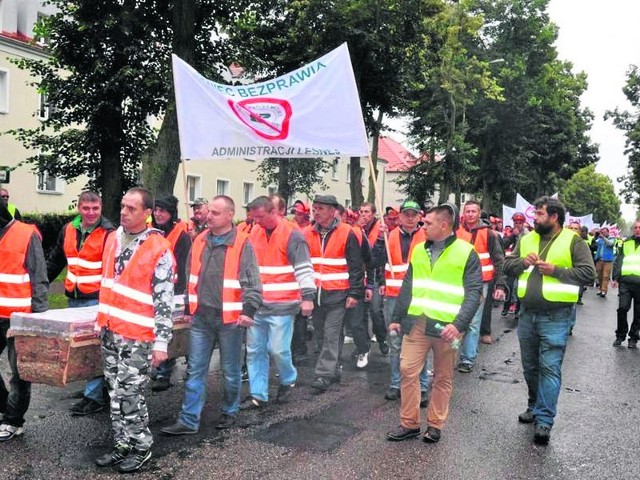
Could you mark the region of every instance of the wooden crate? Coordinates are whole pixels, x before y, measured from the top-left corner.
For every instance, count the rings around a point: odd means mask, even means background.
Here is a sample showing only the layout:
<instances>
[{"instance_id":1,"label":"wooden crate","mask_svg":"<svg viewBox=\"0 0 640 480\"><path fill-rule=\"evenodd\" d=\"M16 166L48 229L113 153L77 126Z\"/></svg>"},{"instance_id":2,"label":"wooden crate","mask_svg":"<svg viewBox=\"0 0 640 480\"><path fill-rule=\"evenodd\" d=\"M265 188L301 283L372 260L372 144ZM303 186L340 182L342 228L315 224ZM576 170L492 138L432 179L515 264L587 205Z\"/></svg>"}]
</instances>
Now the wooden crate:
<instances>
[{"instance_id":1,"label":"wooden crate","mask_svg":"<svg viewBox=\"0 0 640 480\"><path fill-rule=\"evenodd\" d=\"M15 338L18 368L21 378L26 381L64 387L69 381L86 380L102 375L103 367L100 340L92 327L92 321L87 322L82 318L78 318L80 309L62 309L36 314L20 314L15 320L12 315L12 327L7 334ZM169 358L175 358L187 355L189 346L189 330L190 324L180 312L174 312L173 338L168 349ZM47 313L56 318L47 318ZM65 310L69 312L69 316L65 315Z\"/></svg>"}]
</instances>

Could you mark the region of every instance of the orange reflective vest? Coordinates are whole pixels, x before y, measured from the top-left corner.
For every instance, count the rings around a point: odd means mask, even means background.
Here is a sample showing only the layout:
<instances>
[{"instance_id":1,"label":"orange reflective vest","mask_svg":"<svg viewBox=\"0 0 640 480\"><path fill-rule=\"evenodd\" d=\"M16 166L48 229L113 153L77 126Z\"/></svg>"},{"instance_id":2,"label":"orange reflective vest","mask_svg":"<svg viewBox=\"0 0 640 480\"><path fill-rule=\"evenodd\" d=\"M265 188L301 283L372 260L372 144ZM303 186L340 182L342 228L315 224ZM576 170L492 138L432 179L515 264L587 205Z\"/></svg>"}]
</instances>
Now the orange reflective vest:
<instances>
[{"instance_id":1,"label":"orange reflective vest","mask_svg":"<svg viewBox=\"0 0 640 480\"><path fill-rule=\"evenodd\" d=\"M371 229L371 230L367 236L369 243L370 246L373 246L376 242L379 234L380 228L380 222L379 220L375 220L375 221Z\"/></svg>"},{"instance_id":2,"label":"orange reflective vest","mask_svg":"<svg viewBox=\"0 0 640 480\"><path fill-rule=\"evenodd\" d=\"M300 287L294 275L294 268L287 256L287 250L292 231L299 228L288 221L281 221L268 238L266 231L261 225L255 225L251 232L250 239L255 251L259 268L261 281L263 286L263 300L268 303L287 302L287 303L300 301L301 297Z\"/></svg>"},{"instance_id":3,"label":"orange reflective vest","mask_svg":"<svg viewBox=\"0 0 640 480\"><path fill-rule=\"evenodd\" d=\"M177 243L181 233L183 232L187 233L188 227L187 223L181 220L177 221L171 231L167 234L165 238L170 242L172 251L175 249Z\"/></svg>"},{"instance_id":4,"label":"orange reflective vest","mask_svg":"<svg viewBox=\"0 0 640 480\"><path fill-rule=\"evenodd\" d=\"M63 245L63 249L67 262L67 274L64 282L65 290L72 293L76 288L84 294L91 294L97 292L100 288L100 284L102 277L102 256L106 238L109 232L101 226L96 227L87 237L79 252L77 249L78 242L77 238L78 232L77 228L70 222L65 229Z\"/></svg>"},{"instance_id":5,"label":"orange reflective vest","mask_svg":"<svg viewBox=\"0 0 640 480\"><path fill-rule=\"evenodd\" d=\"M237 225L237 230L241 232L249 235L254 225L254 222L248 223L245 221L243 221L238 224Z\"/></svg>"},{"instance_id":6,"label":"orange reflective vest","mask_svg":"<svg viewBox=\"0 0 640 480\"><path fill-rule=\"evenodd\" d=\"M403 280L408 269L412 252L416 245L426 241L426 233L423 228L419 228L414 234L412 238L407 259L403 262L401 244L401 228L396 228L390 232L389 237L390 263L388 261L385 266L385 296L392 297L396 297L399 295ZM393 278L391 274L391 265L393 268Z\"/></svg>"},{"instance_id":7,"label":"orange reflective vest","mask_svg":"<svg viewBox=\"0 0 640 480\"><path fill-rule=\"evenodd\" d=\"M494 267L490 255L488 246L489 228L480 228L474 231L473 233L468 231L461 225L456 232L456 237L471 243L478 254L481 263L482 273L482 278L483 282L490 282L494 277Z\"/></svg>"},{"instance_id":8,"label":"orange reflective vest","mask_svg":"<svg viewBox=\"0 0 640 480\"><path fill-rule=\"evenodd\" d=\"M350 234L353 230L352 227L344 223L339 223L328 238L328 244L323 245L323 241L318 231L313 227L308 227L304 232L305 238L309 246L311 259L314 269L314 275L316 287L329 291L334 290L346 290L350 288L348 266L346 258L346 245Z\"/></svg>"},{"instance_id":9,"label":"orange reflective vest","mask_svg":"<svg viewBox=\"0 0 640 480\"><path fill-rule=\"evenodd\" d=\"M239 271L241 255L248 235L236 229L236 237L233 245L228 247L225 254L222 299L223 323L228 324L237 322L239 316L242 310L242 293L239 278ZM188 283L189 305L191 314L196 314L198 305L198 293L199 277L202 265L202 257L206 244L207 230L199 234L194 240L191 252L190 274Z\"/></svg>"},{"instance_id":10,"label":"orange reflective vest","mask_svg":"<svg viewBox=\"0 0 640 480\"><path fill-rule=\"evenodd\" d=\"M32 296L32 289L30 276L24 265L31 238L34 233L39 234L35 226L18 221L14 221L8 228L0 240L0 317L9 318L13 312L31 312Z\"/></svg>"},{"instance_id":11,"label":"orange reflective vest","mask_svg":"<svg viewBox=\"0 0 640 480\"><path fill-rule=\"evenodd\" d=\"M103 255L103 276L100 290L97 323L98 327L106 327L111 331L130 339L150 342L155 340L155 312L152 295L152 282L156 265L161 258L167 251L171 252L171 247L168 241L160 234L150 234L138 248L126 265L119 278L115 278L116 251L118 247L117 230L108 236Z\"/></svg>"},{"instance_id":12,"label":"orange reflective vest","mask_svg":"<svg viewBox=\"0 0 640 480\"><path fill-rule=\"evenodd\" d=\"M363 238L363 231L360 227L356 226L352 226L352 229L355 235L359 245L362 246Z\"/></svg>"}]
</instances>

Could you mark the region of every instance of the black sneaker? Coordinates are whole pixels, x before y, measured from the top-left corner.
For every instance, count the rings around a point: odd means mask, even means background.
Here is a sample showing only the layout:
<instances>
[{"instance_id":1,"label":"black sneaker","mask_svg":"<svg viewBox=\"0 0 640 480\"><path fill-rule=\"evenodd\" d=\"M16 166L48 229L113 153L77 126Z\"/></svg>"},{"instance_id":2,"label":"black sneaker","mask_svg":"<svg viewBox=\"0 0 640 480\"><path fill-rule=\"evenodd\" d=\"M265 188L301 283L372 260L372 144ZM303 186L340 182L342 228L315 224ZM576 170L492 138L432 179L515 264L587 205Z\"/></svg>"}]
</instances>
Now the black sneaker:
<instances>
[{"instance_id":1,"label":"black sneaker","mask_svg":"<svg viewBox=\"0 0 640 480\"><path fill-rule=\"evenodd\" d=\"M184 425L178 420L175 424L162 428L161 431L163 434L171 436L189 435L198 434L198 429L192 429Z\"/></svg>"},{"instance_id":2,"label":"black sneaker","mask_svg":"<svg viewBox=\"0 0 640 480\"><path fill-rule=\"evenodd\" d=\"M129 455L121 463L118 468L119 473L130 473L138 471L142 466L150 460L152 453L150 449L144 450L133 449Z\"/></svg>"},{"instance_id":3,"label":"black sneaker","mask_svg":"<svg viewBox=\"0 0 640 480\"><path fill-rule=\"evenodd\" d=\"M429 401L428 391L421 391L421 397L420 404L420 408L427 408Z\"/></svg>"},{"instance_id":4,"label":"black sneaker","mask_svg":"<svg viewBox=\"0 0 640 480\"><path fill-rule=\"evenodd\" d=\"M471 373L473 369L473 365L466 363L460 363L457 368L457 371L463 373Z\"/></svg>"},{"instance_id":5,"label":"black sneaker","mask_svg":"<svg viewBox=\"0 0 640 480\"><path fill-rule=\"evenodd\" d=\"M151 389L155 392L165 391L170 388L171 384L170 382L170 378L166 377L156 377L156 378L152 383Z\"/></svg>"},{"instance_id":6,"label":"black sneaker","mask_svg":"<svg viewBox=\"0 0 640 480\"><path fill-rule=\"evenodd\" d=\"M436 443L440 440L441 436L441 430L434 427L429 426L426 431L423 437L423 441L426 443Z\"/></svg>"},{"instance_id":7,"label":"black sneaker","mask_svg":"<svg viewBox=\"0 0 640 480\"><path fill-rule=\"evenodd\" d=\"M628 339L628 348L631 349L636 349L637 347L637 340Z\"/></svg>"},{"instance_id":8,"label":"black sneaker","mask_svg":"<svg viewBox=\"0 0 640 480\"><path fill-rule=\"evenodd\" d=\"M518 421L521 423L529 424L534 422L535 418L535 417L531 409L528 408L526 411L518 415Z\"/></svg>"},{"instance_id":9,"label":"black sneaker","mask_svg":"<svg viewBox=\"0 0 640 480\"><path fill-rule=\"evenodd\" d=\"M534 437L534 443L541 445L548 445L550 438L550 433L551 427L544 425L539 424L535 426Z\"/></svg>"},{"instance_id":10,"label":"black sneaker","mask_svg":"<svg viewBox=\"0 0 640 480\"><path fill-rule=\"evenodd\" d=\"M408 439L417 438L420 434L420 428L415 429L411 429L403 427L404 426L399 426L397 430L387 433L386 436L387 440L392 441L403 441Z\"/></svg>"},{"instance_id":11,"label":"black sneaker","mask_svg":"<svg viewBox=\"0 0 640 480\"><path fill-rule=\"evenodd\" d=\"M252 396L248 396L240 405L240 410L252 410L264 408L268 405L268 401L263 401Z\"/></svg>"},{"instance_id":12,"label":"black sneaker","mask_svg":"<svg viewBox=\"0 0 640 480\"><path fill-rule=\"evenodd\" d=\"M401 396L400 389L392 387L385 393L384 398L387 400L394 401L399 400Z\"/></svg>"},{"instance_id":13,"label":"black sneaker","mask_svg":"<svg viewBox=\"0 0 640 480\"><path fill-rule=\"evenodd\" d=\"M327 391L330 385L330 381L322 377L317 377L311 385L311 388L317 393L323 393Z\"/></svg>"},{"instance_id":14,"label":"black sneaker","mask_svg":"<svg viewBox=\"0 0 640 480\"><path fill-rule=\"evenodd\" d=\"M291 394L293 389L295 385L291 384L292 385L280 385L276 398L276 402L280 404L285 404L289 402L291 398Z\"/></svg>"},{"instance_id":15,"label":"black sneaker","mask_svg":"<svg viewBox=\"0 0 640 480\"><path fill-rule=\"evenodd\" d=\"M622 346L623 339L617 339L613 342L612 346L614 347L618 347Z\"/></svg>"},{"instance_id":16,"label":"black sneaker","mask_svg":"<svg viewBox=\"0 0 640 480\"><path fill-rule=\"evenodd\" d=\"M90 415L101 412L105 409L106 406L84 396L80 401L74 404L70 409L72 416L83 416Z\"/></svg>"},{"instance_id":17,"label":"black sneaker","mask_svg":"<svg viewBox=\"0 0 640 480\"><path fill-rule=\"evenodd\" d=\"M234 425L236 421L236 417L234 416L229 415L225 414L222 414L218 423L215 428L219 430L222 430L230 428Z\"/></svg>"},{"instance_id":18,"label":"black sneaker","mask_svg":"<svg viewBox=\"0 0 640 480\"><path fill-rule=\"evenodd\" d=\"M389 347L386 341L382 340L383 341L379 341L378 345L380 353L385 356L388 355L389 351Z\"/></svg>"},{"instance_id":19,"label":"black sneaker","mask_svg":"<svg viewBox=\"0 0 640 480\"><path fill-rule=\"evenodd\" d=\"M93 462L100 467L108 467L113 466L119 464L124 461L131 452L131 448L129 445L122 443L118 443L114 446L112 451L101 456L96 458Z\"/></svg>"}]
</instances>

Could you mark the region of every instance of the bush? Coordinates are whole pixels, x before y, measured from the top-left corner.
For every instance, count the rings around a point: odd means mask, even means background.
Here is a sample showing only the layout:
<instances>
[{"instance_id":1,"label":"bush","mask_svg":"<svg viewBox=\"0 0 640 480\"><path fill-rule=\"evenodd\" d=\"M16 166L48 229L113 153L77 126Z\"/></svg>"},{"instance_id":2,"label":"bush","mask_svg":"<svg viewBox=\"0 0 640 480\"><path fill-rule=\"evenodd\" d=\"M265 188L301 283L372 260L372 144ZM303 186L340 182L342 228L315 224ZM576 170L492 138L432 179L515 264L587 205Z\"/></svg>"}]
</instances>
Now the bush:
<instances>
[{"instance_id":1,"label":"bush","mask_svg":"<svg viewBox=\"0 0 640 480\"><path fill-rule=\"evenodd\" d=\"M78 213L59 214L55 213L46 213L42 214L38 213L22 213L22 219L25 223L34 224L37 226L42 236L42 241L45 258L48 258L49 255L54 248L59 234L65 224L72 220Z\"/></svg>"}]
</instances>

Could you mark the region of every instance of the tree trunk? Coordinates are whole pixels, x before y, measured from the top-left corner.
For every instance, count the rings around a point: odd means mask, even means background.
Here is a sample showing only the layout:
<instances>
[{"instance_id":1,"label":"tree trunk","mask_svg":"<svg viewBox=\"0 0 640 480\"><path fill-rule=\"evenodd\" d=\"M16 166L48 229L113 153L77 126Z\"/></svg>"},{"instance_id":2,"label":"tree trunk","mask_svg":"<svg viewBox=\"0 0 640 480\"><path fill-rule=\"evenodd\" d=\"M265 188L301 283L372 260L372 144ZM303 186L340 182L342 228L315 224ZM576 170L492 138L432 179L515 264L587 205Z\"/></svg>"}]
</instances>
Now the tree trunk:
<instances>
[{"instance_id":1,"label":"tree trunk","mask_svg":"<svg viewBox=\"0 0 640 480\"><path fill-rule=\"evenodd\" d=\"M278 185L278 193L284 200L286 205L288 205L289 198L295 192L291 192L291 188L289 182L289 159L285 158L279 158Z\"/></svg>"},{"instance_id":2,"label":"tree trunk","mask_svg":"<svg viewBox=\"0 0 640 480\"><path fill-rule=\"evenodd\" d=\"M123 194L124 177L120 157L120 150L118 144L110 144L108 145L103 145L100 151L101 163L102 188L101 192L102 200L102 214L116 225L119 225L120 215L120 205Z\"/></svg>"},{"instance_id":3,"label":"tree trunk","mask_svg":"<svg viewBox=\"0 0 640 480\"><path fill-rule=\"evenodd\" d=\"M152 147L142 156L143 176L143 184L155 194L162 193L173 193L180 161L180 152L177 119L173 86L170 87L168 103L156 144ZM174 53L188 63L193 65L195 58L195 32L197 12L197 0L175 0L172 19L174 36L172 42Z\"/></svg>"},{"instance_id":4,"label":"tree trunk","mask_svg":"<svg viewBox=\"0 0 640 480\"><path fill-rule=\"evenodd\" d=\"M361 157L350 157L350 190L352 205L354 207L359 207L364 201L362 185Z\"/></svg>"},{"instance_id":5,"label":"tree trunk","mask_svg":"<svg viewBox=\"0 0 640 480\"><path fill-rule=\"evenodd\" d=\"M142 159L143 186L155 194L166 193L173 193L180 161L180 152L176 109L175 104L175 100L171 99L169 103L155 144L143 154ZM178 191L182 192L183 188Z\"/></svg>"}]
</instances>

